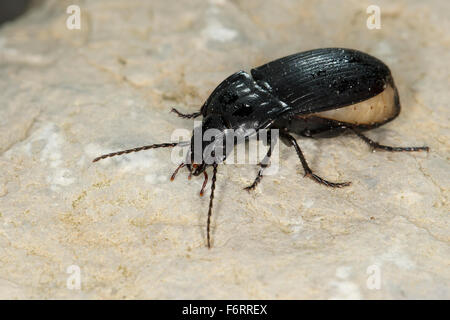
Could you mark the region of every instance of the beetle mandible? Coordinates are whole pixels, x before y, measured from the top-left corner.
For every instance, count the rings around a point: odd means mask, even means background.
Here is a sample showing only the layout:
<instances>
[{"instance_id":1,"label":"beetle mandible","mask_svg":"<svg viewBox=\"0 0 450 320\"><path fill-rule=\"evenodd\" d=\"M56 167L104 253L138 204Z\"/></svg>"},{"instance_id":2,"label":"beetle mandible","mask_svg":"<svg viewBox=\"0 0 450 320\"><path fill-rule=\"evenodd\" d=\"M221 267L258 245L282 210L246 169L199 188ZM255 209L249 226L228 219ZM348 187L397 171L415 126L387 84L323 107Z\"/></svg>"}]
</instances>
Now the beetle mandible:
<instances>
[{"instance_id":1,"label":"beetle mandible","mask_svg":"<svg viewBox=\"0 0 450 320\"><path fill-rule=\"evenodd\" d=\"M222 139L230 131L240 132L241 137L248 138L263 129L278 129L281 140L296 151L304 170L306 176L321 184L330 187L346 187L351 182L331 182L315 174L309 166L298 143L291 133L306 137L332 137L347 132L353 133L374 149L393 152L402 151L428 151L429 147L393 147L380 144L367 137L361 132L378 127L394 119L400 112L400 102L398 92L389 68L379 59L357 50L342 48L322 48L294 54L273 61L251 70L251 75L243 71L234 73L217 86L198 112L190 114L184 114L175 109L171 110L182 118L190 118L203 117L201 127L194 128L187 159L176 168L170 180L174 180L179 168L187 167L190 176L204 174L204 182L200 193L202 196L208 179L206 169L212 165L212 179L207 220L207 247L211 248L210 225L218 165L224 161L233 148L227 148ZM103 155L95 158L93 162L110 157L154 148L173 147L182 143L164 143L144 146ZM253 190L261 180L272 151L270 146L253 183L244 189ZM218 133L211 142L201 140L201 146L196 146L194 137L209 129L217 129ZM206 160L206 154L210 154L214 158Z\"/></svg>"}]
</instances>

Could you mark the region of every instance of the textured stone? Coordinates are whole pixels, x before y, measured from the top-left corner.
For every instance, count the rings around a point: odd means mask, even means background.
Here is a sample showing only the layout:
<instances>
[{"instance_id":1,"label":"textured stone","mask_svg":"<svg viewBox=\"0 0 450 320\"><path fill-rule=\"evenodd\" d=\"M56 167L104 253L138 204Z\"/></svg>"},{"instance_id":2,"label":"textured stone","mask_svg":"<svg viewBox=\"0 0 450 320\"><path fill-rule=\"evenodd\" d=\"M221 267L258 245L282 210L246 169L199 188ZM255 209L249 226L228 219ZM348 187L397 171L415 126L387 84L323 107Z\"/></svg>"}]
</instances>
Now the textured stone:
<instances>
[{"instance_id":1,"label":"textured stone","mask_svg":"<svg viewBox=\"0 0 450 320\"><path fill-rule=\"evenodd\" d=\"M40 1L23 17L0 27L0 90L1 94L0 147L0 298L173 298L300 299L450 298L449 202L449 119L450 3L446 1L380 1L382 28L370 31L366 26L366 9L372 2L352 0L337 4L326 1L84 1L79 3L81 10L81 30L66 29L66 7L78 1ZM250 68L294 52L328 46L352 47L375 55L390 65L400 92L403 109L397 120L367 134L374 139L390 145L430 145L430 153L371 153L366 145L352 136L323 140L298 139L312 168L328 179L354 182L349 188L331 190L304 178L296 153L281 145L279 173L265 177L253 194L241 190L256 176L257 166L229 165L220 166L213 220L213 249L207 250L205 230L208 197L197 196L203 179L186 180L185 170L172 183L168 178L176 165L170 161L170 150L152 150L94 163L90 160L103 153L151 143L167 142L176 128L192 129L194 123L168 113L173 105L186 112L195 112L219 82L237 70ZM80 266L82 290L71 290L66 286L69 266ZM371 291L367 285L373 270L381 271L381 289Z\"/></svg>"}]
</instances>

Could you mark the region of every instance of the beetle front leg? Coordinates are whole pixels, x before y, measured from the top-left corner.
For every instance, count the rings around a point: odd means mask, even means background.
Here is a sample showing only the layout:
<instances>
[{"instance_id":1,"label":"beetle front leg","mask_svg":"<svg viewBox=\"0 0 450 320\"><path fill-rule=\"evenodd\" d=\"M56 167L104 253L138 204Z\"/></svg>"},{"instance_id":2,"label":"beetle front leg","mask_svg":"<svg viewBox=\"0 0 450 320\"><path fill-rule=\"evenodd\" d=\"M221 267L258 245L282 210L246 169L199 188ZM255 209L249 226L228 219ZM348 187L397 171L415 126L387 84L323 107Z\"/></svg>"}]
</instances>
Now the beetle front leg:
<instances>
[{"instance_id":1,"label":"beetle front leg","mask_svg":"<svg viewBox=\"0 0 450 320\"><path fill-rule=\"evenodd\" d=\"M260 168L258 172L257 176L254 181L251 185L244 188L244 190L245 190L249 191L254 190L261 180L263 176L263 173L264 169L268 167L269 165L270 158L272 154L272 145L270 144L269 148L267 153L260 164L259 163Z\"/></svg>"},{"instance_id":2,"label":"beetle front leg","mask_svg":"<svg viewBox=\"0 0 450 320\"><path fill-rule=\"evenodd\" d=\"M395 147L384 145L379 144L379 143L372 140L353 128L349 128L350 130L365 142L374 150L382 150L392 152L406 152L425 151L429 152L429 147L425 146L421 147Z\"/></svg>"},{"instance_id":3,"label":"beetle front leg","mask_svg":"<svg viewBox=\"0 0 450 320\"><path fill-rule=\"evenodd\" d=\"M173 108L172 107L171 112L172 112L176 113L179 117L188 119L193 118L195 118L201 115L201 112L195 112L191 114L184 114L178 111L177 109Z\"/></svg>"},{"instance_id":4,"label":"beetle front leg","mask_svg":"<svg viewBox=\"0 0 450 320\"><path fill-rule=\"evenodd\" d=\"M329 187L341 188L342 187L348 186L352 183L351 182L347 182L337 183L328 181L313 173L308 164L297 142L294 137L287 133L282 133L282 137L286 139L295 149L304 169L305 173L305 176L310 178L319 183Z\"/></svg>"}]
</instances>

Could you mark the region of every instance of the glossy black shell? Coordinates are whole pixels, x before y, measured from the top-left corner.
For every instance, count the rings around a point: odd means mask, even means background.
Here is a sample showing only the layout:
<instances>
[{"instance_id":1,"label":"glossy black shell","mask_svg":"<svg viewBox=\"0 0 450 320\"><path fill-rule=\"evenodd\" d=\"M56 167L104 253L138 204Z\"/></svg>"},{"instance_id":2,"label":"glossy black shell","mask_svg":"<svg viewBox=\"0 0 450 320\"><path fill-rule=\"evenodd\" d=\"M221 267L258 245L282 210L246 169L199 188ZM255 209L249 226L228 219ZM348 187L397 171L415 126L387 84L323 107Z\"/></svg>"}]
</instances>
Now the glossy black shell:
<instances>
[{"instance_id":1,"label":"glossy black shell","mask_svg":"<svg viewBox=\"0 0 450 320\"><path fill-rule=\"evenodd\" d=\"M389 85L395 87L389 68L380 60L365 53L353 49L333 48L323 48L294 54L268 63L251 70L252 77L256 81L267 83L267 87L273 95L293 109L296 114L303 114L314 113L351 105L368 99L380 93Z\"/></svg>"},{"instance_id":2,"label":"glossy black shell","mask_svg":"<svg viewBox=\"0 0 450 320\"><path fill-rule=\"evenodd\" d=\"M401 110L397 91L389 69L383 62L365 53L353 49L335 48L324 48L298 53L278 59L251 70L251 75L243 71L236 72L219 84L201 108L201 112L204 118L203 129L213 128L222 129L241 129L243 135L250 131L268 128L278 128L306 135L332 131L346 124L331 120L323 119L319 117L311 117L305 120L303 116L320 112L352 105L369 99L379 94L389 86L394 89L395 99L393 116L381 122L372 123L368 125L351 125L363 129L374 128L395 118Z\"/></svg>"}]
</instances>

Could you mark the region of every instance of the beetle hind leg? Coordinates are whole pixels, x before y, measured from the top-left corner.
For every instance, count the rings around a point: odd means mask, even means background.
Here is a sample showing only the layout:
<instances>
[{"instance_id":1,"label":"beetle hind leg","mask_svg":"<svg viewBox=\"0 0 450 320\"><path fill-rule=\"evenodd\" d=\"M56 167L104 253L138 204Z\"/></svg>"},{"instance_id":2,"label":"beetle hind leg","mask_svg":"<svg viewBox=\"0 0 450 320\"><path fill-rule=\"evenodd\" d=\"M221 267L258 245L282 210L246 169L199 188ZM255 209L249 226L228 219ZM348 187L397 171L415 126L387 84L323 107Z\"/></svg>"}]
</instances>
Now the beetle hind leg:
<instances>
[{"instance_id":1,"label":"beetle hind leg","mask_svg":"<svg viewBox=\"0 0 450 320\"><path fill-rule=\"evenodd\" d=\"M424 151L428 152L429 151L429 147L425 146L421 147L394 147L380 144L377 142L372 140L358 131L354 129L349 129L354 133L372 148L372 150L382 150L392 152L409 152Z\"/></svg>"},{"instance_id":2,"label":"beetle hind leg","mask_svg":"<svg viewBox=\"0 0 450 320\"><path fill-rule=\"evenodd\" d=\"M185 114L178 111L177 109L173 108L170 110L179 116L179 117L188 119L193 118L195 118L201 115L201 112L195 112L191 114Z\"/></svg>"},{"instance_id":3,"label":"beetle hind leg","mask_svg":"<svg viewBox=\"0 0 450 320\"><path fill-rule=\"evenodd\" d=\"M332 182L328 181L313 173L308 164L297 142L294 137L293 137L287 133L283 133L282 135L285 139L289 141L290 145L292 145L295 149L305 172L305 177L308 177L319 183L329 187L338 188L349 186L352 182L344 182L340 183Z\"/></svg>"}]
</instances>

